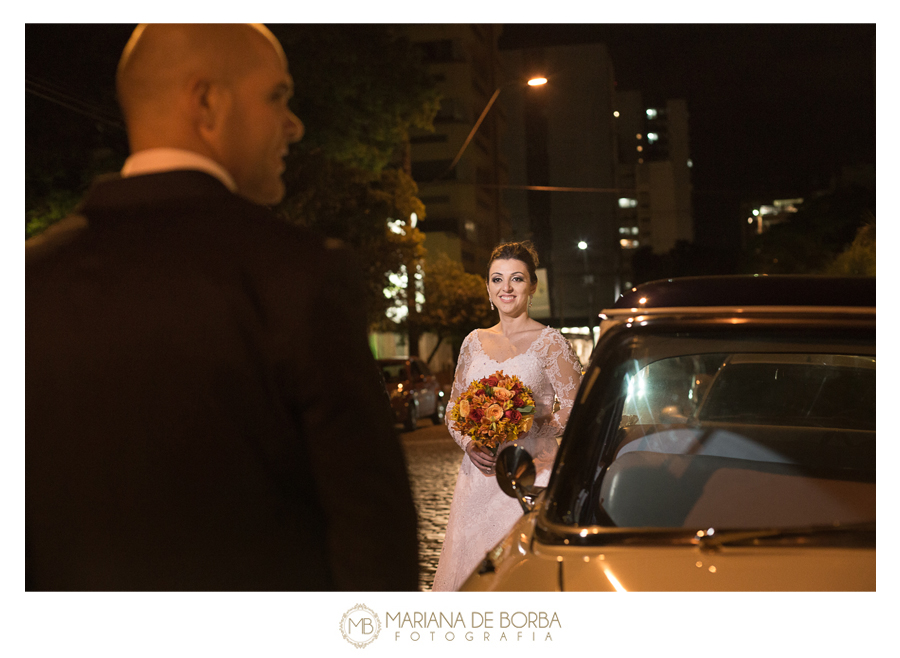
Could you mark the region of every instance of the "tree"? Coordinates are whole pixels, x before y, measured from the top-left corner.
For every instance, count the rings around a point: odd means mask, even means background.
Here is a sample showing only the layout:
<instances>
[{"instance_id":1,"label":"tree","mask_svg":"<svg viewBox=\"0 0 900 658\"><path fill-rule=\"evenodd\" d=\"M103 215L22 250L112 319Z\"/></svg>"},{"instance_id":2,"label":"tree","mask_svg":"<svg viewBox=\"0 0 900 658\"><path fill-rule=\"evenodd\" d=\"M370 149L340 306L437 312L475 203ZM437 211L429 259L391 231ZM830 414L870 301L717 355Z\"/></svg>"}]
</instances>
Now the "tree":
<instances>
[{"instance_id":1,"label":"tree","mask_svg":"<svg viewBox=\"0 0 900 658\"><path fill-rule=\"evenodd\" d=\"M461 264L442 254L432 262L426 265L424 281L425 301L418 319L422 330L434 333L438 339L436 346L427 359L429 363L444 339L459 341L466 335L477 328L490 324L494 321L494 315L489 306L485 282L480 276L466 272Z\"/></svg>"},{"instance_id":2,"label":"tree","mask_svg":"<svg viewBox=\"0 0 900 658\"><path fill-rule=\"evenodd\" d=\"M355 250L365 278L367 317L372 328L387 328L386 310L407 304L405 288L398 287L392 279L409 265L424 258L424 235L410 225L409 218L413 213L424 217L424 206L416 196L416 184L400 169L387 169L373 173L329 159L320 153L303 154L293 159L284 177L294 191L276 210L286 221L311 227L326 236L349 245Z\"/></svg>"},{"instance_id":3,"label":"tree","mask_svg":"<svg viewBox=\"0 0 900 658\"><path fill-rule=\"evenodd\" d=\"M432 123L439 107L439 97L434 83L418 52L407 39L394 33L389 26L376 24L354 25L278 25L271 27L283 44L296 85L293 107L308 129L297 150L310 153L322 152L327 158L376 173L389 166L400 166L410 127L433 130Z\"/></svg>"},{"instance_id":4,"label":"tree","mask_svg":"<svg viewBox=\"0 0 900 658\"><path fill-rule=\"evenodd\" d=\"M848 248L854 240L859 229L868 221L874 220L875 202L875 191L859 187L849 187L839 189L804 202L788 221L774 226L754 240L749 246L745 271L762 274L815 273L824 272L838 256Z\"/></svg>"},{"instance_id":5,"label":"tree","mask_svg":"<svg viewBox=\"0 0 900 658\"><path fill-rule=\"evenodd\" d=\"M876 255L875 220L874 215L868 222L857 231L856 237L849 247L834 260L826 270L827 274L846 276L869 276L874 277L876 273Z\"/></svg>"},{"instance_id":6,"label":"tree","mask_svg":"<svg viewBox=\"0 0 900 658\"><path fill-rule=\"evenodd\" d=\"M294 110L307 127L305 138L292 150L285 176L287 194L278 211L289 221L313 227L328 236L343 241L356 250L366 274L368 315L372 328L409 330L412 354L417 345L415 323L389 326L385 313L390 307L416 309L408 289L398 284L398 277L417 270L424 256L423 236L412 224L410 217L424 218L425 210L408 167L408 134L411 127L430 129L440 102L434 84L412 44L383 25L282 25L272 28L285 48L296 83Z\"/></svg>"}]
</instances>

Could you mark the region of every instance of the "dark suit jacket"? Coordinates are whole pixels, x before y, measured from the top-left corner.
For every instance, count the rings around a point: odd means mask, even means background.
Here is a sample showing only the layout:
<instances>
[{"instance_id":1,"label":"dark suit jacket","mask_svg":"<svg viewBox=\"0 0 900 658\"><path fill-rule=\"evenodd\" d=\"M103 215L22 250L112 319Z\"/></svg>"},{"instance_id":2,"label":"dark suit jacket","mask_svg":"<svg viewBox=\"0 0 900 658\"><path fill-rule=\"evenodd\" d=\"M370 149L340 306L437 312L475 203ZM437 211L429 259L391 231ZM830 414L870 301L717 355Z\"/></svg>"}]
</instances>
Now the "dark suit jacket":
<instances>
[{"instance_id":1,"label":"dark suit jacket","mask_svg":"<svg viewBox=\"0 0 900 658\"><path fill-rule=\"evenodd\" d=\"M416 519L405 467L385 393L366 339L359 270L344 250L331 248L312 232L278 221L268 210L241 199L205 173L180 171L96 183L77 213L26 243L26 589L68 590L396 590L417 588Z\"/></svg>"}]
</instances>

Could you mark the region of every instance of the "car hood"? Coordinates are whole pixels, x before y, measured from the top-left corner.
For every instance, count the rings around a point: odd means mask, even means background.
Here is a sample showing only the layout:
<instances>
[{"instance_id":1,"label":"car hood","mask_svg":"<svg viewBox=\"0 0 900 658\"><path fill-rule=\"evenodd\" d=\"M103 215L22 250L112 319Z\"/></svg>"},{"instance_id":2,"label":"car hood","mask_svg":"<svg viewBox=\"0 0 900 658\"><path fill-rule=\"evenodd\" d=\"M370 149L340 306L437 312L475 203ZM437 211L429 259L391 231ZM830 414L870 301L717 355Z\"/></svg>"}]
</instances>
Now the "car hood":
<instances>
[{"instance_id":1,"label":"car hood","mask_svg":"<svg viewBox=\"0 0 900 658\"><path fill-rule=\"evenodd\" d=\"M546 545L532 540L533 515L527 515L519 522L510 535L489 554L491 568L473 574L462 589L470 591L851 591L875 591L875 547L856 547L806 546L801 543L772 546L723 546L714 550L688 545L644 545L568 546Z\"/></svg>"},{"instance_id":2,"label":"car hood","mask_svg":"<svg viewBox=\"0 0 900 658\"><path fill-rule=\"evenodd\" d=\"M563 560L561 567L562 588L566 591L593 591L600 588L629 591L875 591L875 549L790 546L766 547L725 547L711 553L695 547L654 547L619 547L589 556L585 561L585 555Z\"/></svg>"}]
</instances>

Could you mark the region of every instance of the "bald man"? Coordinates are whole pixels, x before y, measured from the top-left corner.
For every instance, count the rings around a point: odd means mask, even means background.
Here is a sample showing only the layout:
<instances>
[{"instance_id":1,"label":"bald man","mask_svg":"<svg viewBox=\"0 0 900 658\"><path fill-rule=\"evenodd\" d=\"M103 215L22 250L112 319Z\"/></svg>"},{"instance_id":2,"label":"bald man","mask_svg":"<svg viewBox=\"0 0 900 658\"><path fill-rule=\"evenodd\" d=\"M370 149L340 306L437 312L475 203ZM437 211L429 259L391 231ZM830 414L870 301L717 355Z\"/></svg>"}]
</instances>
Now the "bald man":
<instances>
[{"instance_id":1,"label":"bald man","mask_svg":"<svg viewBox=\"0 0 900 658\"><path fill-rule=\"evenodd\" d=\"M288 108L293 86L281 45L265 27L241 25L140 25L123 51L116 81L132 153L120 174L97 182L76 212L26 244L26 589L60 590L400 590L417 588L416 520L406 472L385 394L367 343L359 271L348 254L308 231L277 221L266 207L285 195L281 176L289 144L301 138L304 126Z\"/></svg>"}]
</instances>

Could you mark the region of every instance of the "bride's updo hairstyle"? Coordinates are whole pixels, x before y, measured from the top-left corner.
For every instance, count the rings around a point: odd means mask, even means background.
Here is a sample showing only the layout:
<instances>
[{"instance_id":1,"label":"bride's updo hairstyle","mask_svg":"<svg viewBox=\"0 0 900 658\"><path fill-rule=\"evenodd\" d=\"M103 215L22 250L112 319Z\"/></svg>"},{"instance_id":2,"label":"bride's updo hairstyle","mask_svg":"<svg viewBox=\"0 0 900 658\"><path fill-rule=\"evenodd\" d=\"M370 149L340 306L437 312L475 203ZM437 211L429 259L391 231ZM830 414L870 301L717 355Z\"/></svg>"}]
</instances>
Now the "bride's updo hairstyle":
<instances>
[{"instance_id":1,"label":"bride's updo hairstyle","mask_svg":"<svg viewBox=\"0 0 900 658\"><path fill-rule=\"evenodd\" d=\"M510 242L501 244L494 248L489 261L488 279L490 275L490 266L497 260L518 260L525 263L527 267L531 284L536 284L538 280L536 273L536 269L539 263L538 254L533 244L529 241L523 241L521 242Z\"/></svg>"}]
</instances>

